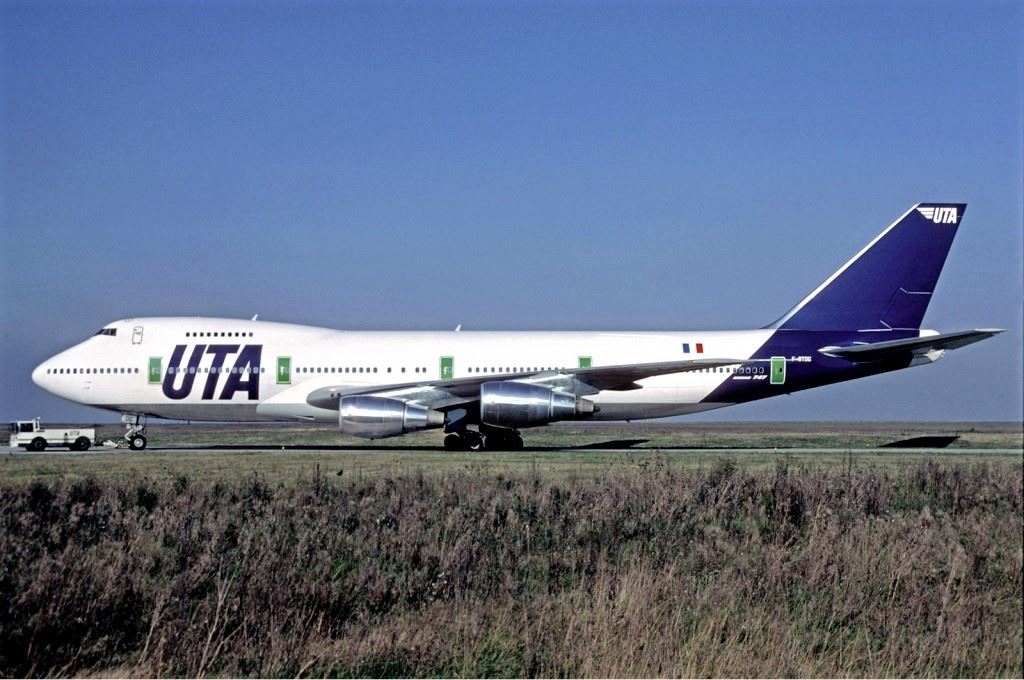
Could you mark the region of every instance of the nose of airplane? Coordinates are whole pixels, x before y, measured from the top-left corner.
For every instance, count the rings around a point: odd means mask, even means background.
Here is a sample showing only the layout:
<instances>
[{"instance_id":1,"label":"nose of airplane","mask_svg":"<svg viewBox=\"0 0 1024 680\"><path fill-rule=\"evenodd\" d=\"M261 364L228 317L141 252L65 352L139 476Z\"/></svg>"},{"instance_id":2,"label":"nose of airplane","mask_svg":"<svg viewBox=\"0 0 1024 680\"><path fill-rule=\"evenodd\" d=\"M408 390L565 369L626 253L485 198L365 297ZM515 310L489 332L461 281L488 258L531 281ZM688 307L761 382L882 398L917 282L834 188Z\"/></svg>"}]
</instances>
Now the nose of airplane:
<instances>
[{"instance_id":1,"label":"nose of airplane","mask_svg":"<svg viewBox=\"0 0 1024 680\"><path fill-rule=\"evenodd\" d=\"M38 365L32 372L31 376L32 380L36 385L45 389L47 387L45 378L47 374L46 372L48 368L49 360L47 360Z\"/></svg>"}]
</instances>

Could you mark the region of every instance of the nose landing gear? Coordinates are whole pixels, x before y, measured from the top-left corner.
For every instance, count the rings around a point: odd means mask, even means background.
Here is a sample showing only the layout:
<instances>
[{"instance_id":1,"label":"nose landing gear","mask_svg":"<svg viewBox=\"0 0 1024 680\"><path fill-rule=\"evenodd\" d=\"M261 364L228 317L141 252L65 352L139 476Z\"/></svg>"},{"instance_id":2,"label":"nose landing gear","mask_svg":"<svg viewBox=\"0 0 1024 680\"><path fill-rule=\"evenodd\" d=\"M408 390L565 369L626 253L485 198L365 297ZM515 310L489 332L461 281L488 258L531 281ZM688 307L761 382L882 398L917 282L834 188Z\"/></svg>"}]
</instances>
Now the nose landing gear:
<instances>
[{"instance_id":1,"label":"nose landing gear","mask_svg":"<svg viewBox=\"0 0 1024 680\"><path fill-rule=\"evenodd\" d=\"M145 435L145 416L138 414L122 414L121 421L126 428L126 432L124 436L131 450L142 450L146 448L147 442Z\"/></svg>"}]
</instances>

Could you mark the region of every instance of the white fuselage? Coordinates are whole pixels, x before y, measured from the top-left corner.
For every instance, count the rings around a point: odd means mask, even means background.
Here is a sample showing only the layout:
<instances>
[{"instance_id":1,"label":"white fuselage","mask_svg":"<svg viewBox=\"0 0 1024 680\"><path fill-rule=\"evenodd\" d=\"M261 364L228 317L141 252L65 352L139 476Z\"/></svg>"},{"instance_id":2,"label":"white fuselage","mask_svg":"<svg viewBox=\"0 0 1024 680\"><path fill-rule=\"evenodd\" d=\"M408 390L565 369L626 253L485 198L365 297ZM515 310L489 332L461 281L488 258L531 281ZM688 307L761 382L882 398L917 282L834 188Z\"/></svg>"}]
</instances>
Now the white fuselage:
<instances>
[{"instance_id":1,"label":"white fuselage","mask_svg":"<svg viewBox=\"0 0 1024 680\"><path fill-rule=\"evenodd\" d=\"M178 419L219 421L300 420L337 423L338 411L309 406L305 398L318 387L390 385L463 378L578 367L582 365L609 366L708 357L748 357L771 336L771 330L686 332L406 331L346 331L271 322L212 318L163 317L120 320L106 326L104 331L42 363L32 374L37 384L65 399L104 409ZM589 398L600 408L593 418L611 420L653 418L690 413L728 405L702 402L717 386L734 377L734 369L720 367L651 377L638 381L640 389L601 392ZM763 369L754 369L750 380L766 380Z\"/></svg>"}]
</instances>

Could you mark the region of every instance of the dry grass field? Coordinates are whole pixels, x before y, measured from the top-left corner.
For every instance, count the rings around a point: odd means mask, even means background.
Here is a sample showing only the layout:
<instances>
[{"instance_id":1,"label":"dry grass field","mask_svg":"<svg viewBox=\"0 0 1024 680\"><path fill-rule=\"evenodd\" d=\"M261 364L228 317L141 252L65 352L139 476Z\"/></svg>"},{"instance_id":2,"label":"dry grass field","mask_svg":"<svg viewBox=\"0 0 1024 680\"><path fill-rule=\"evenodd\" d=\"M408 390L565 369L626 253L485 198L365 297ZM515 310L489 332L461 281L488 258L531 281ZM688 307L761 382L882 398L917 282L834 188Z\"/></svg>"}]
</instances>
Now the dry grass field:
<instances>
[{"instance_id":1,"label":"dry grass field","mask_svg":"<svg viewBox=\"0 0 1024 680\"><path fill-rule=\"evenodd\" d=\"M0 475L0 676L42 675L225 676L887 676L1022 676L1024 508L1019 426L967 425L965 439L942 451L854 451L849 441L869 437L872 447L941 427L888 425L835 428L790 425L773 432L787 451L743 450L761 441L758 431L706 427L701 451L662 443L660 429L548 430L543 435L583 447L564 452L548 442L515 454L445 454L426 439L411 450L393 449L394 441L355 450L316 440L297 450L296 437L269 429L250 442L245 431L168 429L158 451L3 457ZM814 442L800 452L788 449L800 437Z\"/></svg>"}]
</instances>

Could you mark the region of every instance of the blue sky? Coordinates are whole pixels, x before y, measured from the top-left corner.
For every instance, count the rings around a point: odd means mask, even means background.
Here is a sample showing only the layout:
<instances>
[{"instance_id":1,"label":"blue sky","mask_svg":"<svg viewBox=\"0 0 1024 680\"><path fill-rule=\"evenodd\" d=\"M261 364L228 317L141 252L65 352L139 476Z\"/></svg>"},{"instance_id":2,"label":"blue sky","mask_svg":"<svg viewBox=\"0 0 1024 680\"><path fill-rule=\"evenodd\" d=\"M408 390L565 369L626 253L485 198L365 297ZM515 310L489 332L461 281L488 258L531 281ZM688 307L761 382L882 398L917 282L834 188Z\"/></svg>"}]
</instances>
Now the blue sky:
<instances>
[{"instance_id":1,"label":"blue sky","mask_svg":"<svg viewBox=\"0 0 1024 680\"><path fill-rule=\"evenodd\" d=\"M936 329L1002 326L1010 332L926 367L721 411L725 419L1021 419L1022 381L1024 12L1020 2L656 3L1 2L0 23L0 215L5 254L0 283L0 416L104 421L109 416L50 397L29 382L31 367L116 318L146 315L248 316L341 328L656 329L760 327L778 317L916 201L966 201L969 207L925 322Z\"/></svg>"}]
</instances>

